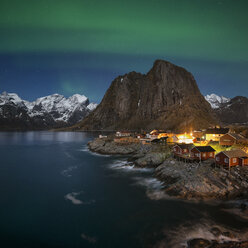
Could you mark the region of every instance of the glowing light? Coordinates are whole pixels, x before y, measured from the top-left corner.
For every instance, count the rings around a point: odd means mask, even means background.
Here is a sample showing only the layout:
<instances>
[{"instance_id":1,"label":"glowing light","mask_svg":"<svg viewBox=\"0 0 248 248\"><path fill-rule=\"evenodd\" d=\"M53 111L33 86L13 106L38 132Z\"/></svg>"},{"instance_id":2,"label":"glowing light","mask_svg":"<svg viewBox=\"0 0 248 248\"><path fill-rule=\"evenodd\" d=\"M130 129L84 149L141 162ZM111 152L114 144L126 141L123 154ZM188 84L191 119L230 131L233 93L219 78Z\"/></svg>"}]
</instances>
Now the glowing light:
<instances>
[{"instance_id":1,"label":"glowing light","mask_svg":"<svg viewBox=\"0 0 248 248\"><path fill-rule=\"evenodd\" d=\"M184 133L183 135L179 135L177 136L179 140L178 139L178 143L182 143L191 144L193 143L193 138L191 132L190 134Z\"/></svg>"}]
</instances>

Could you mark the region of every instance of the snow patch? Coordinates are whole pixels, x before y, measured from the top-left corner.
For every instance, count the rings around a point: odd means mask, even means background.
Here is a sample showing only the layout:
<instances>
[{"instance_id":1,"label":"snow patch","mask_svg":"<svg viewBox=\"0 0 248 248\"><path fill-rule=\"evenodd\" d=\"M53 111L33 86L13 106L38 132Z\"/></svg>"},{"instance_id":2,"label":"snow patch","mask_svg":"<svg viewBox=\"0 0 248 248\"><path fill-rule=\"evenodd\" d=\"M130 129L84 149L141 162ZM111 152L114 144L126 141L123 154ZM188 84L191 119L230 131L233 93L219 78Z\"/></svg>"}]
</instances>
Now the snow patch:
<instances>
[{"instance_id":1,"label":"snow patch","mask_svg":"<svg viewBox=\"0 0 248 248\"><path fill-rule=\"evenodd\" d=\"M63 95L57 94L50 95L43 97L41 97L32 102L27 101L21 99L16 93L11 93L3 92L0 96L0 106L7 104L14 105L22 108L26 111L28 116L32 118L33 117L41 117L48 116L56 122L61 122L59 121L67 122L76 115L76 118L80 120L79 116L85 117L88 113L92 111L97 107L97 103L89 103L89 100L85 95L75 94L68 98L64 97Z\"/></svg>"},{"instance_id":2,"label":"snow patch","mask_svg":"<svg viewBox=\"0 0 248 248\"><path fill-rule=\"evenodd\" d=\"M215 109L219 108L221 104L226 103L230 101L230 98L228 98L223 96L219 96L215 94L209 94L211 95L206 95L205 98L210 104L213 109Z\"/></svg>"},{"instance_id":3,"label":"snow patch","mask_svg":"<svg viewBox=\"0 0 248 248\"><path fill-rule=\"evenodd\" d=\"M96 103L91 103L86 107L91 111L92 111L99 105Z\"/></svg>"}]
</instances>

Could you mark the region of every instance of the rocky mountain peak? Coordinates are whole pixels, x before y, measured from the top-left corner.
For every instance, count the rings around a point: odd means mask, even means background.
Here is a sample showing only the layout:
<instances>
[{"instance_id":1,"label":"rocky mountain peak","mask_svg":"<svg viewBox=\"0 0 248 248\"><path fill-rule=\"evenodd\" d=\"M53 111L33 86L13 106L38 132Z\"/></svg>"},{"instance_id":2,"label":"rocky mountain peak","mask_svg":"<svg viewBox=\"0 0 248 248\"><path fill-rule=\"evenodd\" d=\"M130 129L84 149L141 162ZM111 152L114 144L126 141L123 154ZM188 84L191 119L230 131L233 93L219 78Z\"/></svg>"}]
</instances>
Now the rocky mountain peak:
<instances>
[{"instance_id":1,"label":"rocky mountain peak","mask_svg":"<svg viewBox=\"0 0 248 248\"><path fill-rule=\"evenodd\" d=\"M89 100L86 96L78 94L76 94L72 95L70 98L69 96L69 101L76 103L76 102L82 104L87 104L87 105L89 104Z\"/></svg>"},{"instance_id":2,"label":"rocky mountain peak","mask_svg":"<svg viewBox=\"0 0 248 248\"><path fill-rule=\"evenodd\" d=\"M207 126L215 121L211 108L200 92L192 74L183 68L175 65L167 61L160 60L156 60L151 69L147 74L143 74L135 72L131 72L116 78L112 83L104 96L100 105L82 122L74 128L79 128L91 130L102 129L109 129L113 130L120 129L149 129L154 128L179 130Z\"/></svg>"}]
</instances>

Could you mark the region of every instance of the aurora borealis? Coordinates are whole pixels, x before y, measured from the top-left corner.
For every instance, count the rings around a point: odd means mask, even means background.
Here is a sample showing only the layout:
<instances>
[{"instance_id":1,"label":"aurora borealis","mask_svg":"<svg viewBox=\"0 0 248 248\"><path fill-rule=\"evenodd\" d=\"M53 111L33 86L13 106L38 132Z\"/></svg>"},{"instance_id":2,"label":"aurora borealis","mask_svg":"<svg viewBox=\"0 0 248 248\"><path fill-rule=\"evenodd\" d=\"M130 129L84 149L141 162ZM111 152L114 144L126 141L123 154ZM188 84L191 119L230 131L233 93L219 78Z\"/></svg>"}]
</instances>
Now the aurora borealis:
<instances>
[{"instance_id":1,"label":"aurora borealis","mask_svg":"<svg viewBox=\"0 0 248 248\"><path fill-rule=\"evenodd\" d=\"M148 71L155 59L160 58L167 60L184 67L193 73L203 94L214 93L231 97L238 95L248 96L247 82L248 78L248 37L247 26L248 22L247 11L248 3L244 0L210 0L206 1L196 0L163 0L125 1L73 0L69 1L61 0L1 0L0 7L0 91L12 91L29 100L45 95L57 92L66 95L77 93L85 94L95 101L99 102L113 79L118 75L134 70L144 73Z\"/></svg>"}]
</instances>

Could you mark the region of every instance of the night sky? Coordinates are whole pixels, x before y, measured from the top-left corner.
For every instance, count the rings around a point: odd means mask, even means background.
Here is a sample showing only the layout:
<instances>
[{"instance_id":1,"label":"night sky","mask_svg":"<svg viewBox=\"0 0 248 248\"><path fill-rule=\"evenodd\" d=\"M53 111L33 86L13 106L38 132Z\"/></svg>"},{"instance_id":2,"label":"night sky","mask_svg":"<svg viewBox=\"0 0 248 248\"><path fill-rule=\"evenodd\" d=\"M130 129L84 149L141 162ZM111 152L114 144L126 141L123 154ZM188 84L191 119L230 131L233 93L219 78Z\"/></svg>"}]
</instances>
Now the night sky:
<instances>
[{"instance_id":1,"label":"night sky","mask_svg":"<svg viewBox=\"0 0 248 248\"><path fill-rule=\"evenodd\" d=\"M151 67L155 59L164 59L181 66L192 72L196 79L202 94L216 93L220 95L231 97L238 95L248 96L248 4L247 0L111 0L0 0L0 91L15 92L25 99L30 100L49 94L58 93L68 96L75 93L85 94L92 101L100 102L107 88L116 76L132 71L146 73Z\"/></svg>"}]
</instances>

